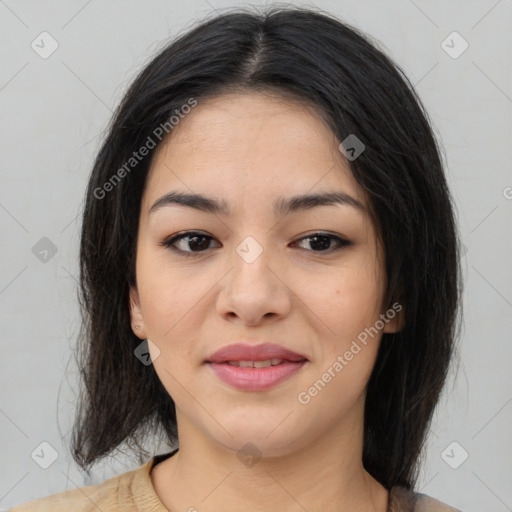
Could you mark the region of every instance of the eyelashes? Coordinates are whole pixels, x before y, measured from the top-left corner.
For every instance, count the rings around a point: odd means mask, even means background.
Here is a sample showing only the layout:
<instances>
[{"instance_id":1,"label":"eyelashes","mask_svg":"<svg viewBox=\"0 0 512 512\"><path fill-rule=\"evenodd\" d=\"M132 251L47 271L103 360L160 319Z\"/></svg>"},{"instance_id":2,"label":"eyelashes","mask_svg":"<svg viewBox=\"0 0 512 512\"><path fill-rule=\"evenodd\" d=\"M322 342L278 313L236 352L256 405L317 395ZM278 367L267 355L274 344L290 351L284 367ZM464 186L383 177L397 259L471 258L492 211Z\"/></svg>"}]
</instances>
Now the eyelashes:
<instances>
[{"instance_id":1,"label":"eyelashes","mask_svg":"<svg viewBox=\"0 0 512 512\"><path fill-rule=\"evenodd\" d=\"M184 256L193 256L206 251L203 250L199 251L191 251L191 252L182 250L175 247L176 242L179 242L188 238L197 242L197 240L205 239L214 240L214 238L201 232L193 231L189 231L178 235L173 236L163 241L161 245L162 245ZM204 243L198 245L201 247L204 247Z\"/></svg>"},{"instance_id":2,"label":"eyelashes","mask_svg":"<svg viewBox=\"0 0 512 512\"><path fill-rule=\"evenodd\" d=\"M209 241L215 240L214 237L199 231L188 231L180 234L174 235L162 241L159 245L169 249L181 256L188 257L198 256L208 251ZM322 232L316 232L304 237L298 239L294 244L308 240L309 245L315 245L320 246L321 250L316 250L302 249L313 254L331 254L354 244L350 241L333 234ZM176 247L176 243L184 242L182 245L191 249L191 243L197 250L189 251ZM336 244L335 248L331 247L332 239Z\"/></svg>"}]
</instances>

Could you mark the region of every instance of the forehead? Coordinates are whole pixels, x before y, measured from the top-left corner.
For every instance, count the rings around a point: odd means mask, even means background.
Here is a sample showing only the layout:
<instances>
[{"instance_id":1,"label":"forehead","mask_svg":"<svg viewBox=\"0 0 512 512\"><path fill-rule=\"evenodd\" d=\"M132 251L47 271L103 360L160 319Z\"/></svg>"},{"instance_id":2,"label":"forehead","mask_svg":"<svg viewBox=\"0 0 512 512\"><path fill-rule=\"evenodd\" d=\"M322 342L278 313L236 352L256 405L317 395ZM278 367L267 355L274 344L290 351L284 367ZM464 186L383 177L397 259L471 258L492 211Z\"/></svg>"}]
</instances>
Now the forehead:
<instances>
[{"instance_id":1,"label":"forehead","mask_svg":"<svg viewBox=\"0 0 512 512\"><path fill-rule=\"evenodd\" d=\"M228 149L232 151L249 151L253 148L266 149L266 152L275 150L278 146L285 147L308 138L311 144L327 146L334 136L325 124L318 113L312 105L301 102L297 99L285 98L271 92L246 92L220 95L202 100L186 115L182 116L178 124L173 129L168 138L168 145L177 146L183 151L195 149L204 152L217 151L222 152ZM305 146L294 148L299 152L304 152Z\"/></svg>"},{"instance_id":2,"label":"forehead","mask_svg":"<svg viewBox=\"0 0 512 512\"><path fill-rule=\"evenodd\" d=\"M246 93L228 94L200 101L189 113L183 116L157 150L147 180L145 203L152 202L164 191L179 188L184 191L208 192L219 197L225 197L228 202L240 195L240 190L250 191L254 194L279 195L302 194L319 190L342 190L365 204L364 194L354 178L346 160L338 148L339 142L315 108L309 104L267 93L252 92Z\"/></svg>"}]
</instances>

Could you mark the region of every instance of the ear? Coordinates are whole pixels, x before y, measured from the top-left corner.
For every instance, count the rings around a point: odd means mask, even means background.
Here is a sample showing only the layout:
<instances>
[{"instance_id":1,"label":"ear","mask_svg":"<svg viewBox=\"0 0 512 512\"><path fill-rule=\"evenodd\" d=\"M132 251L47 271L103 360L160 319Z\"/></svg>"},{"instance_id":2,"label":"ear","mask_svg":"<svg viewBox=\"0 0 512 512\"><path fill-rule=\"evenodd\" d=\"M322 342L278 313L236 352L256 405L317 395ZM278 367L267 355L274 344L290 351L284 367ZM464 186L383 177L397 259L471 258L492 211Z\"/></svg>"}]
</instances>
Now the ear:
<instances>
[{"instance_id":1,"label":"ear","mask_svg":"<svg viewBox=\"0 0 512 512\"><path fill-rule=\"evenodd\" d=\"M134 287L130 287L130 311L131 323L132 329L136 336L142 339L146 339L147 337L146 329L142 312L138 291Z\"/></svg>"},{"instance_id":2,"label":"ear","mask_svg":"<svg viewBox=\"0 0 512 512\"><path fill-rule=\"evenodd\" d=\"M385 333L394 333L402 330L405 325L405 311L404 307L400 301L395 301L383 314L387 320L385 320L385 325L383 331Z\"/></svg>"}]
</instances>

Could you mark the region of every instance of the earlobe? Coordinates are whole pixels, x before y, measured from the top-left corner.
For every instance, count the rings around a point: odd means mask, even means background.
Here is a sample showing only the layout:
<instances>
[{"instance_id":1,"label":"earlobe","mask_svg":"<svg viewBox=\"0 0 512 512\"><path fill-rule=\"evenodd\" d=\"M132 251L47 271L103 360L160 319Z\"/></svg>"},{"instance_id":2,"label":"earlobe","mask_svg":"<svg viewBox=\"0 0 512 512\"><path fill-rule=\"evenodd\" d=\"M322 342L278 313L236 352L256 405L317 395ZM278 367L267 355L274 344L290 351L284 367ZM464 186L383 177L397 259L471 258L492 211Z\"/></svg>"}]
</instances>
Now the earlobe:
<instances>
[{"instance_id":1,"label":"earlobe","mask_svg":"<svg viewBox=\"0 0 512 512\"><path fill-rule=\"evenodd\" d=\"M144 320L142 313L138 291L133 286L130 290L130 314L132 329L136 336L137 336L141 339L147 338Z\"/></svg>"},{"instance_id":2,"label":"earlobe","mask_svg":"<svg viewBox=\"0 0 512 512\"><path fill-rule=\"evenodd\" d=\"M404 328L405 324L405 310L403 305L399 301L395 301L388 309L384 314L387 320L384 327L383 332L386 333L395 333L400 331Z\"/></svg>"}]
</instances>

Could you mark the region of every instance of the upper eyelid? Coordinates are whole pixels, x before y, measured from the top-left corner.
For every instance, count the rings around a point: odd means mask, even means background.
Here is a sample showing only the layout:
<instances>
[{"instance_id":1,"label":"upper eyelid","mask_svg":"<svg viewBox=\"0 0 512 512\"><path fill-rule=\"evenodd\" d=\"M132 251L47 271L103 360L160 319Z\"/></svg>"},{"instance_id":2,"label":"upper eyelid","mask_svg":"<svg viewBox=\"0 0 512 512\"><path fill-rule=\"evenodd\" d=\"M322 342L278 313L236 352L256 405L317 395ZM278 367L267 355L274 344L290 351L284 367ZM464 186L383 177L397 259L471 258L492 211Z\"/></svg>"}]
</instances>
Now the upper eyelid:
<instances>
[{"instance_id":1,"label":"upper eyelid","mask_svg":"<svg viewBox=\"0 0 512 512\"><path fill-rule=\"evenodd\" d=\"M164 243L172 240L174 241L178 239L185 238L188 236L203 236L208 237L212 239L217 239L209 233L200 231L190 230L176 233L164 239ZM344 240L349 242L348 238L347 238L340 234L331 233L327 231L317 230L318 231L313 231L307 234L301 235L298 240L302 240L304 238L308 238L317 235L329 236L334 238L336 237Z\"/></svg>"}]
</instances>

